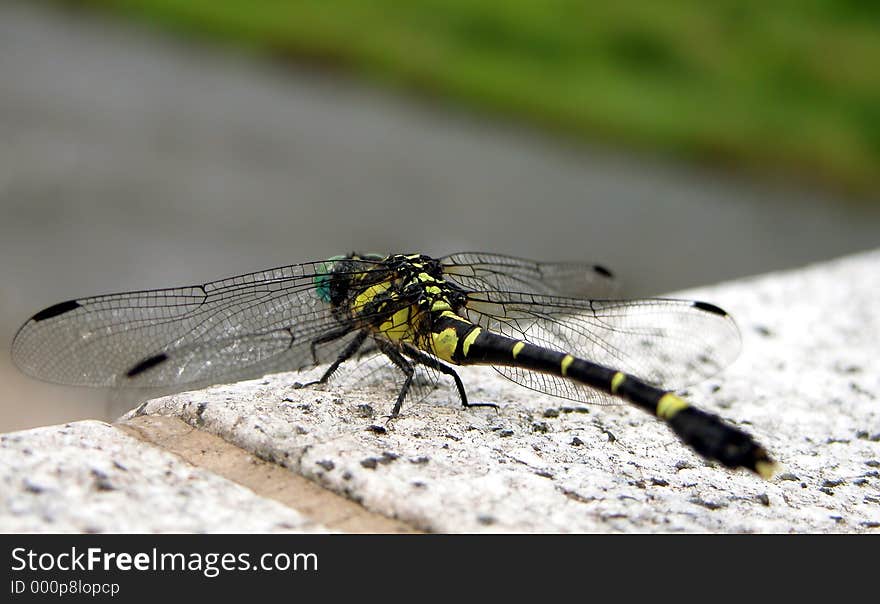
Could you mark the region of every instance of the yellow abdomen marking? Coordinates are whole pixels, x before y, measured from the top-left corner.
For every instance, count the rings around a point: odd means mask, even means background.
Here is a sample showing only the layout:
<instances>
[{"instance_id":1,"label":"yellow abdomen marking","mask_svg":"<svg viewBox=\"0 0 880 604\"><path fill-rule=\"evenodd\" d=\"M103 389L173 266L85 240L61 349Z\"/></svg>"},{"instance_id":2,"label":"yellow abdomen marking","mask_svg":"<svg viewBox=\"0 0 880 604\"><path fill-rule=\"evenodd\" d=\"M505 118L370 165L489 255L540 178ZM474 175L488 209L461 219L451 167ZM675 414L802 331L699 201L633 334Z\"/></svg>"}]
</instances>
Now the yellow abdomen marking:
<instances>
[{"instance_id":1,"label":"yellow abdomen marking","mask_svg":"<svg viewBox=\"0 0 880 604\"><path fill-rule=\"evenodd\" d=\"M656 412L657 416L665 420L669 420L675 415L683 409L689 407L689 403L683 399L671 393L667 393L661 397L657 405Z\"/></svg>"},{"instance_id":2,"label":"yellow abdomen marking","mask_svg":"<svg viewBox=\"0 0 880 604\"><path fill-rule=\"evenodd\" d=\"M620 372L616 372L611 381L611 393L616 394L618 390L625 380L626 377L624 373Z\"/></svg>"},{"instance_id":3,"label":"yellow abdomen marking","mask_svg":"<svg viewBox=\"0 0 880 604\"><path fill-rule=\"evenodd\" d=\"M778 465L774 462L770 461L758 461L755 465L756 472L763 478L769 480L775 474L778 469Z\"/></svg>"},{"instance_id":4,"label":"yellow abdomen marking","mask_svg":"<svg viewBox=\"0 0 880 604\"><path fill-rule=\"evenodd\" d=\"M561 371L563 376L566 376L568 369L575 359L572 355L568 354L563 357L561 363Z\"/></svg>"},{"instance_id":5,"label":"yellow abdomen marking","mask_svg":"<svg viewBox=\"0 0 880 604\"><path fill-rule=\"evenodd\" d=\"M454 327L448 327L438 333L432 333L431 338L433 353L444 361L453 362L452 358L458 343L458 336Z\"/></svg>"},{"instance_id":6,"label":"yellow abdomen marking","mask_svg":"<svg viewBox=\"0 0 880 604\"><path fill-rule=\"evenodd\" d=\"M474 327L465 337L462 344L462 350L464 357L467 357L470 347L482 331L481 327Z\"/></svg>"},{"instance_id":7,"label":"yellow abdomen marking","mask_svg":"<svg viewBox=\"0 0 880 604\"><path fill-rule=\"evenodd\" d=\"M525 342L519 341L514 344L514 345L512 349L512 355L514 359L515 359L525 346Z\"/></svg>"}]
</instances>

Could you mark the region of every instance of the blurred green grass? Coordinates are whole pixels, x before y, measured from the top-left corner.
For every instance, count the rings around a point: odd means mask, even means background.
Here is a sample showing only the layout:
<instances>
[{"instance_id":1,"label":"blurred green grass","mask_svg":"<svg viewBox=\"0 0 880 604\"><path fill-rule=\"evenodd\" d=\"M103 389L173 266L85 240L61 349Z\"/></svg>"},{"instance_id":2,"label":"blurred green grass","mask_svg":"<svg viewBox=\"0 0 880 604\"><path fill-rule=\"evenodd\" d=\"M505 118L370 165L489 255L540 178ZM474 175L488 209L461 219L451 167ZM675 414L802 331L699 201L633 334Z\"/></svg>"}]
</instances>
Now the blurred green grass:
<instances>
[{"instance_id":1,"label":"blurred green grass","mask_svg":"<svg viewBox=\"0 0 880 604\"><path fill-rule=\"evenodd\" d=\"M709 3L687 0L598 3L570 0L79 0L75 3L111 8L190 33L208 35L286 57L345 68L391 85L418 90L497 114L512 116L563 132L637 148L652 149L706 163L722 163L768 175L782 175L872 196L880 189L880 3L873 0L744 0Z\"/></svg>"}]
</instances>

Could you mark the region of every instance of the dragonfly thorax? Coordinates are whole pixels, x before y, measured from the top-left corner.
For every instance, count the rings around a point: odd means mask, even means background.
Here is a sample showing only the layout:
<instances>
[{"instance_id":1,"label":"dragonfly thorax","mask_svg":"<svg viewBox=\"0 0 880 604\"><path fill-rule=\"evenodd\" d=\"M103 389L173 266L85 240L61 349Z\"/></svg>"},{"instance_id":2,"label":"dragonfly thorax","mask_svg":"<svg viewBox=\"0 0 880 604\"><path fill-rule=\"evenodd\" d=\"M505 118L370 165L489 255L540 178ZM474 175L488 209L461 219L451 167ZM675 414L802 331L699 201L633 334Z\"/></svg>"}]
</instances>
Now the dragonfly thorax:
<instances>
[{"instance_id":1,"label":"dragonfly thorax","mask_svg":"<svg viewBox=\"0 0 880 604\"><path fill-rule=\"evenodd\" d=\"M330 301L357 323L393 341L416 342L430 331L433 320L443 312L454 312L465 304L466 294L460 287L444 279L441 265L436 259L422 255L390 255L379 262L374 261L367 270L363 270L364 261L357 254L334 262L328 285Z\"/></svg>"}]
</instances>

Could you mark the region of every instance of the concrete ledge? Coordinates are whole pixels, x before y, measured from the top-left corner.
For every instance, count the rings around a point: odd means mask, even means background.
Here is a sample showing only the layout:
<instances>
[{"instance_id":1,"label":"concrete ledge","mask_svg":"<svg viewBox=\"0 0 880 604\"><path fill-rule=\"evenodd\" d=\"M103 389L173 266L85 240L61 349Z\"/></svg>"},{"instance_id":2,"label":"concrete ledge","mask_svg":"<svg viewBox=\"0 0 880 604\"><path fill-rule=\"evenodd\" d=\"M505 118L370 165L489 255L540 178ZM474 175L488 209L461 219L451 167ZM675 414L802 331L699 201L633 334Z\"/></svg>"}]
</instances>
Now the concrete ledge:
<instances>
[{"instance_id":1,"label":"concrete ledge","mask_svg":"<svg viewBox=\"0 0 880 604\"><path fill-rule=\"evenodd\" d=\"M322 532L328 530L295 511L277 502L257 496L250 490L205 470L194 467L172 454L127 435L113 426L95 420L0 435L0 482L3 486L0 501L0 532L266 532L273 531Z\"/></svg>"},{"instance_id":2,"label":"concrete ledge","mask_svg":"<svg viewBox=\"0 0 880 604\"><path fill-rule=\"evenodd\" d=\"M682 293L726 307L739 321L744 343L742 357L724 373L686 393L696 403L751 431L784 465L772 481L708 465L684 448L661 423L628 406L590 407L548 398L506 381L489 368L461 371L472 400L498 402L502 409L461 410L448 383L422 402L405 408L402 417L386 428L384 421L393 393L384 383L364 383L360 389L293 390L297 375L285 374L152 400L129 413L117 429L93 421L16 433L1 437L4 496L0 530L323 530L516 531L870 532L880 530L880 359L876 353L880 327L880 251L810 267ZM314 512L339 499L317 488L314 499L296 499L272 486L286 481L292 472L383 517L354 518L359 506L321 516ZM202 467L197 469L177 457L122 433L125 429ZM266 494L264 498L221 477L218 473ZM223 442L236 446L270 463L258 462ZM269 498L294 506L298 513Z\"/></svg>"},{"instance_id":3,"label":"concrete ledge","mask_svg":"<svg viewBox=\"0 0 880 604\"><path fill-rule=\"evenodd\" d=\"M352 501L330 492L301 476L288 471L278 465L263 461L209 433L192 427L177 418L158 416L139 416L120 423L118 427L138 438L178 455L191 464L214 473L246 487L263 497L277 501L297 510L310 520L338 532L371 533L388 533L413 532L409 526L370 512Z\"/></svg>"}]
</instances>

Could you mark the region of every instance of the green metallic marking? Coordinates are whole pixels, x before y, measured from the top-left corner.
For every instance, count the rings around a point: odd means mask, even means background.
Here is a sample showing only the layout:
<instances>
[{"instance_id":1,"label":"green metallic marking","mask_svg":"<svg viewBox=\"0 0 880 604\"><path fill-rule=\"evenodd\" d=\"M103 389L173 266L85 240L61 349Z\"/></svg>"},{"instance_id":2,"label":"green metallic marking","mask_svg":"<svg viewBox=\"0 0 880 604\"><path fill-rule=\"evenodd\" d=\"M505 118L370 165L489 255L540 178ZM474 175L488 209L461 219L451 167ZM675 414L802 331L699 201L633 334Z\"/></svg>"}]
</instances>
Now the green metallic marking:
<instances>
[{"instance_id":1,"label":"green metallic marking","mask_svg":"<svg viewBox=\"0 0 880 604\"><path fill-rule=\"evenodd\" d=\"M616 372L611 381L611 394L616 394L621 385L623 384L626 378L625 374L621 372Z\"/></svg>"},{"instance_id":2,"label":"green metallic marking","mask_svg":"<svg viewBox=\"0 0 880 604\"><path fill-rule=\"evenodd\" d=\"M656 410L656 415L665 420L669 420L679 412L685 408L689 407L689 403L683 399L671 393L667 393L662 396L658 402Z\"/></svg>"},{"instance_id":3,"label":"green metallic marking","mask_svg":"<svg viewBox=\"0 0 880 604\"><path fill-rule=\"evenodd\" d=\"M515 343L512 349L512 355L514 359L515 359L525 346L525 342L519 341Z\"/></svg>"},{"instance_id":4,"label":"green metallic marking","mask_svg":"<svg viewBox=\"0 0 880 604\"><path fill-rule=\"evenodd\" d=\"M570 365L574 362L575 358L572 355L568 354L561 360L561 371L563 376L567 376L567 372Z\"/></svg>"},{"instance_id":5,"label":"green metallic marking","mask_svg":"<svg viewBox=\"0 0 880 604\"><path fill-rule=\"evenodd\" d=\"M462 347L463 355L467 357L470 347L479 335L482 330L480 327L474 327L465 337L463 341Z\"/></svg>"},{"instance_id":6,"label":"green metallic marking","mask_svg":"<svg viewBox=\"0 0 880 604\"><path fill-rule=\"evenodd\" d=\"M345 255L338 255L329 258L324 262L320 264L320 267L313 278L313 282L316 287L316 294L323 302L330 302L330 276L335 266L335 262L347 258Z\"/></svg>"}]
</instances>

